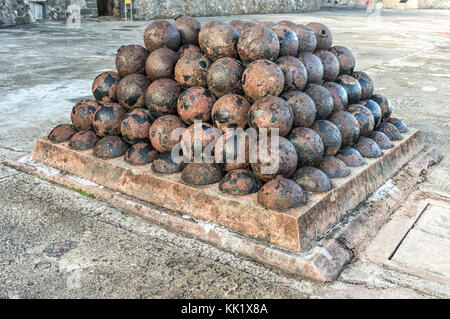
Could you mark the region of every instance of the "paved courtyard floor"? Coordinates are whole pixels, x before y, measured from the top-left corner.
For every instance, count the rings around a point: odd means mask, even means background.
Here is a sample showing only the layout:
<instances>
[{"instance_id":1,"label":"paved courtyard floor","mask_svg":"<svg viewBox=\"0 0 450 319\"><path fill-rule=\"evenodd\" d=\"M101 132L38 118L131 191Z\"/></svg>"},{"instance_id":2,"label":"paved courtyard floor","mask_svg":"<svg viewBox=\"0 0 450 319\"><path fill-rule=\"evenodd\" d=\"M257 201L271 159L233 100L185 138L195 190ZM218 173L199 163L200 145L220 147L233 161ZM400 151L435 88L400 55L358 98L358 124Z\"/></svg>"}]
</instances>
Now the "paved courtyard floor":
<instances>
[{"instance_id":1,"label":"paved courtyard floor","mask_svg":"<svg viewBox=\"0 0 450 319\"><path fill-rule=\"evenodd\" d=\"M141 297L145 298L184 297L353 298L413 298L450 297L450 285L408 272L379 265L357 256L334 283L319 284L294 276L289 276L190 238L184 237L119 210L100 201L20 172L0 164L0 298L52 298ZM352 48L357 60L356 69L366 71L375 80L376 90L389 98L396 116L402 118L409 126L423 131L427 142L438 147L444 156L443 160L418 187L423 192L450 197L450 32L450 10L398 11L384 10L379 14L368 15L363 11L336 10L304 14L286 14L242 16L238 18L271 21L287 19L301 23L319 21L327 24L333 32L334 43ZM61 122L70 123L70 109L79 99L91 97L91 82L98 73L114 69L114 53L123 44L143 44L142 34L148 22L84 22L81 29L68 29L60 22L0 29L0 161L30 152L35 141ZM450 211L447 207L430 206L396 252L393 259L449 278ZM237 17L201 18L203 22L218 19L226 21Z\"/></svg>"}]
</instances>

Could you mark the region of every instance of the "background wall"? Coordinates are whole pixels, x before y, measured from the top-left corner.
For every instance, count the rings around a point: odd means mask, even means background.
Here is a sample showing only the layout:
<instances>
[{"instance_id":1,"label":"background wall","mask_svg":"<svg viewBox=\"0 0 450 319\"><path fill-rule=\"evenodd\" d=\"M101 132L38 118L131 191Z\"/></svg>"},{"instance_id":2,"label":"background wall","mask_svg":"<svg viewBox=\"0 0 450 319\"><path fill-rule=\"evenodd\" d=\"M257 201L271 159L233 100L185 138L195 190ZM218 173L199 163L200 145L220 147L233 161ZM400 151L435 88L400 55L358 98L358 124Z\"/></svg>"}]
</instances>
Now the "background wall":
<instances>
[{"instance_id":1,"label":"background wall","mask_svg":"<svg viewBox=\"0 0 450 319\"><path fill-rule=\"evenodd\" d=\"M23 0L0 0L0 26L6 26L20 24L29 23L34 21L33 15L28 4Z\"/></svg>"}]
</instances>

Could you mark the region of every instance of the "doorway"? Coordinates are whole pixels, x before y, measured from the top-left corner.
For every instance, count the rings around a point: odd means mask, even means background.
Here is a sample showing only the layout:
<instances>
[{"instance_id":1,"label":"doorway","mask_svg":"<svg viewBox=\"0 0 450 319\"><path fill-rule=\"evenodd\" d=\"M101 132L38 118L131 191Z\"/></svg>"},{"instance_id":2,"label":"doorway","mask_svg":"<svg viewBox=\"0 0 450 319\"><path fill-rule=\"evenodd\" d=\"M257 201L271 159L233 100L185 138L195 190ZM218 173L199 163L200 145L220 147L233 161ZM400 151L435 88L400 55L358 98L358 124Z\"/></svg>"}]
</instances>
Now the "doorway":
<instances>
[{"instance_id":1,"label":"doorway","mask_svg":"<svg viewBox=\"0 0 450 319\"><path fill-rule=\"evenodd\" d=\"M98 14L100 16L112 16L114 15L114 11L115 1L113 0L97 0L97 4Z\"/></svg>"}]
</instances>

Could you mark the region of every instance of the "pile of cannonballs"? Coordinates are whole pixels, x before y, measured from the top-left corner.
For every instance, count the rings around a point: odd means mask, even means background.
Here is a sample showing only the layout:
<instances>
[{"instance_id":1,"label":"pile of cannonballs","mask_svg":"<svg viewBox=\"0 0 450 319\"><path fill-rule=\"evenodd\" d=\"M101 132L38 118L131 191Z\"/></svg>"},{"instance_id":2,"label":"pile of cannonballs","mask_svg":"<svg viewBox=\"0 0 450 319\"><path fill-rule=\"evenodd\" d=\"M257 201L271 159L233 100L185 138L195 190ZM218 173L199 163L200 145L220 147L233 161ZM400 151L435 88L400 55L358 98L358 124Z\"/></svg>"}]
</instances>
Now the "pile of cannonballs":
<instances>
[{"instance_id":1,"label":"pile of cannonballs","mask_svg":"<svg viewBox=\"0 0 450 319\"><path fill-rule=\"evenodd\" d=\"M257 192L257 202L269 209L286 210L306 204L308 192L326 192L332 188L331 179L349 176L351 167L365 165L365 158L382 157L382 150L393 147L392 141L401 139L407 127L401 120L391 117L391 107L386 97L374 93L374 82L365 72L355 70L355 57L347 47L332 45L332 34L327 26L314 22L304 25L286 21L260 23L251 21L234 20L227 23L215 21L203 24L189 16L178 16L172 24L164 20L155 21L146 28L144 35L145 47L138 45L126 45L118 49L115 62L117 71L103 72L95 78L92 89L95 100L82 100L73 107L71 115L72 124L62 124L53 129L48 138L55 143L69 141L70 148L81 151L93 148L95 157L107 159L123 156L124 161L132 165L150 165L155 174L170 174L181 172L182 182L199 187L219 182L218 187L222 192L236 196L242 196ZM259 158L254 162L234 163L178 163L171 157L171 149L180 141L183 152L189 153L194 145L204 147L216 137L205 133L213 126L225 133L228 128L279 129L279 168L275 174L262 174L262 167L269 163ZM203 140L197 141L181 136L179 141L171 139L173 130L183 128L193 132L193 121L202 121ZM222 135L213 152L225 152L236 149L232 136Z\"/></svg>"}]
</instances>

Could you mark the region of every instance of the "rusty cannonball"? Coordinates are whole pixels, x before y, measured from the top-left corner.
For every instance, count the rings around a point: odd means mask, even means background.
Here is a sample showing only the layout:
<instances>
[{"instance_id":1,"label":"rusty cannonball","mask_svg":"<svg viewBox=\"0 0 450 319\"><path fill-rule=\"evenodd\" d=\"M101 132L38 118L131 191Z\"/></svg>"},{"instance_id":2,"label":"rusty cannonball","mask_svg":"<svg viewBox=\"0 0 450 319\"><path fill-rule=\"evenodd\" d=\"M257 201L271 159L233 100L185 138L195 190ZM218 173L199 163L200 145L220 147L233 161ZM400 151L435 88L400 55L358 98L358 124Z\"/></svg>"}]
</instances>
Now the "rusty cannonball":
<instances>
[{"instance_id":1,"label":"rusty cannonball","mask_svg":"<svg viewBox=\"0 0 450 319\"><path fill-rule=\"evenodd\" d=\"M214 104L211 113L212 119L215 125L223 132L225 132L227 128L245 128L247 124L248 118L248 113L251 106L249 102L242 96L237 94L227 94L218 99Z\"/></svg>"},{"instance_id":2,"label":"rusty cannonball","mask_svg":"<svg viewBox=\"0 0 450 319\"><path fill-rule=\"evenodd\" d=\"M286 26L276 24L268 27L277 35L278 39L280 45L279 56L295 56L298 51L298 39L296 33L290 28Z\"/></svg>"},{"instance_id":3,"label":"rusty cannonball","mask_svg":"<svg viewBox=\"0 0 450 319\"><path fill-rule=\"evenodd\" d=\"M100 139L97 143L94 148L94 155L99 158L106 159L115 158L124 155L129 148L128 144L123 141L119 136L114 136L110 135L112 136L107 136Z\"/></svg>"},{"instance_id":4,"label":"rusty cannonball","mask_svg":"<svg viewBox=\"0 0 450 319\"><path fill-rule=\"evenodd\" d=\"M316 84L308 84L304 92L311 97L315 104L317 111L316 119L320 119L324 119L322 120L328 119L333 110L334 104L332 95L330 91L326 88L320 85Z\"/></svg>"},{"instance_id":5,"label":"rusty cannonball","mask_svg":"<svg viewBox=\"0 0 450 319\"><path fill-rule=\"evenodd\" d=\"M246 195L258 192L262 185L261 181L250 171L246 169L236 169L226 174L219 184L219 189L223 192L231 195L240 196Z\"/></svg>"},{"instance_id":6,"label":"rusty cannonball","mask_svg":"<svg viewBox=\"0 0 450 319\"><path fill-rule=\"evenodd\" d=\"M177 110L179 115L183 121L188 125L193 124L195 120L200 120L206 122L210 120L211 116L211 111L213 106L216 101L215 97L209 90L202 87L191 87L183 92L179 97L177 103Z\"/></svg>"},{"instance_id":7,"label":"rusty cannonball","mask_svg":"<svg viewBox=\"0 0 450 319\"><path fill-rule=\"evenodd\" d=\"M355 167L364 165L365 162L360 152L356 149L352 147L348 146L343 146L340 150L336 155L336 157L344 162L347 166L351 167Z\"/></svg>"},{"instance_id":8,"label":"rusty cannonball","mask_svg":"<svg viewBox=\"0 0 450 319\"><path fill-rule=\"evenodd\" d=\"M118 74L122 77L133 74L145 74L145 64L148 57L149 53L144 47L137 45L126 45L128 46L123 46L118 49L116 56L115 64L118 71Z\"/></svg>"},{"instance_id":9,"label":"rusty cannonball","mask_svg":"<svg viewBox=\"0 0 450 319\"><path fill-rule=\"evenodd\" d=\"M386 122L388 122L394 125L400 132L401 133L406 133L408 132L408 128L406 124L401 120L397 118L391 117L387 119Z\"/></svg>"},{"instance_id":10,"label":"rusty cannonball","mask_svg":"<svg viewBox=\"0 0 450 319\"><path fill-rule=\"evenodd\" d=\"M314 101L306 93L292 90L287 92L282 95L282 98L285 99L293 111L294 117L293 127L311 127L315 121L317 110Z\"/></svg>"},{"instance_id":11,"label":"rusty cannonball","mask_svg":"<svg viewBox=\"0 0 450 319\"><path fill-rule=\"evenodd\" d=\"M395 125L392 124L388 122L381 122L379 126L378 125L377 130L383 133L392 141L401 140L402 138L402 136L400 132Z\"/></svg>"},{"instance_id":12,"label":"rusty cannonball","mask_svg":"<svg viewBox=\"0 0 450 319\"><path fill-rule=\"evenodd\" d=\"M357 140L359 136L360 132L359 124L354 115L348 112L344 111L338 111L331 116L329 120L338 127L341 134L342 140L342 146L352 146Z\"/></svg>"},{"instance_id":13,"label":"rusty cannonball","mask_svg":"<svg viewBox=\"0 0 450 319\"><path fill-rule=\"evenodd\" d=\"M313 52L316 50L317 44L317 40L315 35L312 29L305 25L301 24L297 24L294 26L290 26L291 29L293 29L297 36L299 45L298 48L298 52Z\"/></svg>"},{"instance_id":14,"label":"rusty cannonball","mask_svg":"<svg viewBox=\"0 0 450 319\"><path fill-rule=\"evenodd\" d=\"M179 57L177 53L171 49L165 48L160 48L153 51L148 57L146 61L145 68L146 73L148 78L152 81L162 78L172 78L174 74L174 69Z\"/></svg>"},{"instance_id":15,"label":"rusty cannonball","mask_svg":"<svg viewBox=\"0 0 450 319\"><path fill-rule=\"evenodd\" d=\"M268 129L270 134L270 129L278 127L280 136L285 136L288 134L292 127L294 119L294 115L292 110L288 103L280 97L272 96L265 96L256 100L251 107L248 114L248 120L249 126L258 130L264 128Z\"/></svg>"},{"instance_id":16,"label":"rusty cannonball","mask_svg":"<svg viewBox=\"0 0 450 319\"><path fill-rule=\"evenodd\" d=\"M215 145L214 142L219 139L221 135L221 131L211 125L212 124L201 122L196 122L187 128L182 135L180 141L181 149L184 156L189 160L194 160L200 157L200 159L205 160L205 156L211 156L211 161L215 160L212 157Z\"/></svg>"},{"instance_id":17,"label":"rusty cannonball","mask_svg":"<svg viewBox=\"0 0 450 319\"><path fill-rule=\"evenodd\" d=\"M166 78L162 78L157 80L150 84L146 91L145 97L145 101L146 105L152 116L156 118L164 115L173 114L177 114L177 102L178 98L182 91L181 86L175 81L171 79Z\"/></svg>"},{"instance_id":18,"label":"rusty cannonball","mask_svg":"<svg viewBox=\"0 0 450 319\"><path fill-rule=\"evenodd\" d=\"M240 34L242 34L244 30L250 27L258 25L256 22L247 20L233 20L227 23L236 29L237 29Z\"/></svg>"},{"instance_id":19,"label":"rusty cannonball","mask_svg":"<svg viewBox=\"0 0 450 319\"><path fill-rule=\"evenodd\" d=\"M223 169L228 172L232 171L236 169L243 169L248 167L250 157L249 156L249 140L245 134L237 134L234 132L228 132L225 134L223 134L218 138L214 148L215 163L223 163Z\"/></svg>"},{"instance_id":20,"label":"rusty cannonball","mask_svg":"<svg viewBox=\"0 0 450 319\"><path fill-rule=\"evenodd\" d=\"M189 54L201 54L201 50L198 46L190 44L185 44L181 46L178 48L177 53L179 56L179 58Z\"/></svg>"},{"instance_id":21,"label":"rusty cannonball","mask_svg":"<svg viewBox=\"0 0 450 319\"><path fill-rule=\"evenodd\" d=\"M391 115L392 113L392 109L390 104L387 98L384 96L380 94L374 94L369 98L378 104L380 106L382 114L382 118L383 120L387 120Z\"/></svg>"},{"instance_id":22,"label":"rusty cannonball","mask_svg":"<svg viewBox=\"0 0 450 319\"><path fill-rule=\"evenodd\" d=\"M199 41L199 45L206 57L213 61L220 58L225 57L237 58L238 56L237 45L240 34L235 28L225 23L221 23L209 27L205 29L203 27L200 31L199 38L201 35L202 41Z\"/></svg>"},{"instance_id":23,"label":"rusty cannonball","mask_svg":"<svg viewBox=\"0 0 450 319\"><path fill-rule=\"evenodd\" d=\"M219 21L211 21L202 25L202 27L199 33L198 38L199 47L203 47L201 46L205 44L204 43L206 38L209 37L210 29L218 25L222 25L226 23Z\"/></svg>"},{"instance_id":24,"label":"rusty cannonball","mask_svg":"<svg viewBox=\"0 0 450 319\"><path fill-rule=\"evenodd\" d=\"M211 163L188 163L184 168L181 175L181 179L186 183L190 185L200 186L205 185L213 184L219 182L223 177L223 172L218 165Z\"/></svg>"},{"instance_id":25,"label":"rusty cannonball","mask_svg":"<svg viewBox=\"0 0 450 319\"><path fill-rule=\"evenodd\" d=\"M242 94L242 88L241 83L242 77L245 67L241 62L235 59L229 57L225 57L219 59L212 63L208 70L206 79L208 88L217 98L224 96L224 95L233 93L238 94Z\"/></svg>"},{"instance_id":26,"label":"rusty cannonball","mask_svg":"<svg viewBox=\"0 0 450 319\"><path fill-rule=\"evenodd\" d=\"M158 20L153 22L145 29L144 36L144 41L145 45L149 52L153 52L155 50L159 48L166 47L172 50L176 51L180 45L181 39L180 33L177 28L170 23L164 20Z\"/></svg>"},{"instance_id":27,"label":"rusty cannonball","mask_svg":"<svg viewBox=\"0 0 450 319\"><path fill-rule=\"evenodd\" d=\"M329 82L335 81L339 74L339 68L340 68L338 59L331 52L324 50L319 50L314 53L318 58L319 58L322 63L323 67L323 81L331 81Z\"/></svg>"},{"instance_id":28,"label":"rusty cannonball","mask_svg":"<svg viewBox=\"0 0 450 319\"><path fill-rule=\"evenodd\" d=\"M267 95L279 96L283 90L284 86L284 73L278 65L268 60L258 60L249 64L243 73L242 80L242 86L244 91L247 96L254 100Z\"/></svg>"},{"instance_id":29,"label":"rusty cannonball","mask_svg":"<svg viewBox=\"0 0 450 319\"><path fill-rule=\"evenodd\" d=\"M116 72L107 71L109 72L104 72L98 75L95 79L92 85L92 91L94 96L97 101L105 103L106 102L117 102L116 94L116 90L117 86L121 79L120 75Z\"/></svg>"},{"instance_id":30,"label":"rusty cannonball","mask_svg":"<svg viewBox=\"0 0 450 319\"><path fill-rule=\"evenodd\" d=\"M302 62L305 66L307 71L307 83L321 84L323 79L324 71L323 65L321 61L317 56L310 52L299 52L298 57Z\"/></svg>"},{"instance_id":31,"label":"rusty cannonball","mask_svg":"<svg viewBox=\"0 0 450 319\"><path fill-rule=\"evenodd\" d=\"M157 158L153 160L152 165L152 170L157 173L164 174L171 174L176 173L182 171L185 165L183 162L175 162L172 158L171 150L166 152L160 153Z\"/></svg>"},{"instance_id":32,"label":"rusty cannonball","mask_svg":"<svg viewBox=\"0 0 450 319\"><path fill-rule=\"evenodd\" d=\"M322 85L329 90L332 95L333 99L333 112L340 111L344 111L346 108L348 104L348 96L346 91L341 85L334 82L326 82Z\"/></svg>"},{"instance_id":33,"label":"rusty cannonball","mask_svg":"<svg viewBox=\"0 0 450 319\"><path fill-rule=\"evenodd\" d=\"M393 144L386 134L383 133L378 131L372 131L370 135L369 134L369 138L376 142L380 148L381 149L389 149L393 147Z\"/></svg>"},{"instance_id":34,"label":"rusty cannonball","mask_svg":"<svg viewBox=\"0 0 450 319\"><path fill-rule=\"evenodd\" d=\"M123 119L121 123L121 131L122 137L126 142L130 144L134 144L142 142L149 142L149 131L150 127L154 120L147 109L137 108L127 113Z\"/></svg>"},{"instance_id":35,"label":"rusty cannonball","mask_svg":"<svg viewBox=\"0 0 450 319\"><path fill-rule=\"evenodd\" d=\"M339 62L340 67L340 71L339 74L343 74L348 75L352 73L355 67L355 58L352 52L347 48L343 46L334 46L329 49L330 52L334 54L337 58Z\"/></svg>"},{"instance_id":36,"label":"rusty cannonball","mask_svg":"<svg viewBox=\"0 0 450 319\"><path fill-rule=\"evenodd\" d=\"M284 211L302 206L307 202L306 196L302 189L298 184L291 180L278 175L276 178L266 183L257 194L257 202L261 205L266 208L280 211Z\"/></svg>"},{"instance_id":37,"label":"rusty cannonball","mask_svg":"<svg viewBox=\"0 0 450 319\"><path fill-rule=\"evenodd\" d=\"M293 28L297 25L293 22L289 20L280 20L282 21L278 21L277 24L281 25L286 26L292 29Z\"/></svg>"},{"instance_id":38,"label":"rusty cannonball","mask_svg":"<svg viewBox=\"0 0 450 319\"><path fill-rule=\"evenodd\" d=\"M209 61L206 57L201 54L193 54L195 53L185 55L179 59L175 66L174 75L175 73L175 79L181 86L185 87L206 86L207 82L207 72L210 65Z\"/></svg>"},{"instance_id":39,"label":"rusty cannonball","mask_svg":"<svg viewBox=\"0 0 450 319\"><path fill-rule=\"evenodd\" d=\"M305 87L307 83L307 72L306 68L302 62L297 58L293 56L281 56L276 62L284 74L284 87L283 91L295 90L302 91Z\"/></svg>"},{"instance_id":40,"label":"rusty cannonball","mask_svg":"<svg viewBox=\"0 0 450 319\"><path fill-rule=\"evenodd\" d=\"M77 133L76 129L70 124L61 124L56 126L56 127L52 129L48 136L48 139L54 143L59 143L63 142L68 141Z\"/></svg>"},{"instance_id":41,"label":"rusty cannonball","mask_svg":"<svg viewBox=\"0 0 450 319\"><path fill-rule=\"evenodd\" d=\"M336 80L336 82L344 88L347 94L348 98L348 103L351 104L358 103L361 99L362 91L361 86L358 81L354 78L348 75L340 75Z\"/></svg>"},{"instance_id":42,"label":"rusty cannonball","mask_svg":"<svg viewBox=\"0 0 450 319\"><path fill-rule=\"evenodd\" d=\"M353 104L349 106L348 107L346 111L354 115L358 122L360 127L360 135L363 136L368 136L372 132L374 128L375 122L372 112L366 107L362 105L357 104Z\"/></svg>"},{"instance_id":43,"label":"rusty cannonball","mask_svg":"<svg viewBox=\"0 0 450 319\"><path fill-rule=\"evenodd\" d=\"M152 145L157 151L162 152L170 151L178 142L182 134L173 137L172 135L176 129L185 129L186 127L179 118L178 116L174 115L164 115L157 118L151 125L149 131L149 138Z\"/></svg>"},{"instance_id":44,"label":"rusty cannonball","mask_svg":"<svg viewBox=\"0 0 450 319\"><path fill-rule=\"evenodd\" d=\"M145 94L147 89L151 82L144 75L140 74L132 74L128 75L121 80L117 88L117 96L119 104L128 110L145 107Z\"/></svg>"},{"instance_id":45,"label":"rusty cannonball","mask_svg":"<svg viewBox=\"0 0 450 319\"><path fill-rule=\"evenodd\" d=\"M362 92L361 96L361 100L368 99L372 96L374 89L374 83L373 81L368 74L362 71L355 71L351 73L351 76L356 79L359 83L361 87Z\"/></svg>"},{"instance_id":46,"label":"rusty cannonball","mask_svg":"<svg viewBox=\"0 0 450 319\"><path fill-rule=\"evenodd\" d=\"M317 44L316 49L317 50L328 50L331 48L333 39L332 38L332 34L329 28L325 25L321 23L316 22L312 22L307 24L308 27L314 32L316 39Z\"/></svg>"},{"instance_id":47,"label":"rusty cannonball","mask_svg":"<svg viewBox=\"0 0 450 319\"><path fill-rule=\"evenodd\" d=\"M147 143L142 142L132 145L127 151L124 157L124 161L132 165L145 165L150 163L158 157L158 153L151 145Z\"/></svg>"},{"instance_id":48,"label":"rusty cannonball","mask_svg":"<svg viewBox=\"0 0 450 319\"><path fill-rule=\"evenodd\" d=\"M340 148L342 143L342 139L341 134L337 126L329 121L325 120L317 120L311 128L318 133L322 140L324 145L324 154L329 156L334 155L338 152Z\"/></svg>"},{"instance_id":49,"label":"rusty cannonball","mask_svg":"<svg viewBox=\"0 0 450 319\"><path fill-rule=\"evenodd\" d=\"M334 156L324 156L322 161L321 162L318 166L318 168L324 172L327 176L329 178L342 178L347 176L350 175L351 171L343 161Z\"/></svg>"},{"instance_id":50,"label":"rusty cannonball","mask_svg":"<svg viewBox=\"0 0 450 319\"><path fill-rule=\"evenodd\" d=\"M276 143L272 143L272 138L268 137L266 141L267 145L263 145L258 141L258 150L256 163L250 163L253 172L255 173L257 177L264 181L268 181L274 178L278 175L281 175L285 177L291 177L297 167L298 162L296 150L293 144L286 138L279 136L278 139L278 149ZM265 146L265 150L260 148ZM278 163L278 168L277 170L276 163Z\"/></svg>"},{"instance_id":51,"label":"rusty cannonball","mask_svg":"<svg viewBox=\"0 0 450 319\"><path fill-rule=\"evenodd\" d=\"M100 106L94 115L93 123L93 127L95 131L99 136L114 135L119 135L122 121L127 112L122 106L117 103L105 103Z\"/></svg>"},{"instance_id":52,"label":"rusty cannonball","mask_svg":"<svg viewBox=\"0 0 450 319\"><path fill-rule=\"evenodd\" d=\"M86 150L94 148L94 147L100 138L98 135L96 135L94 131L90 130L83 130L73 135L70 141L69 146L71 149L78 150Z\"/></svg>"},{"instance_id":53,"label":"rusty cannonball","mask_svg":"<svg viewBox=\"0 0 450 319\"><path fill-rule=\"evenodd\" d=\"M82 100L77 103L72 109L71 116L71 120L73 125L75 129L79 131L84 130L88 130L93 128L92 125L94 115L96 111L101 105L95 100Z\"/></svg>"},{"instance_id":54,"label":"rusty cannonball","mask_svg":"<svg viewBox=\"0 0 450 319\"><path fill-rule=\"evenodd\" d=\"M318 133L311 129L302 127L298 127L293 129L287 138L294 146L296 150L298 159L298 166L313 166L318 164L321 160L323 156L324 150L324 145L322 140Z\"/></svg>"},{"instance_id":55,"label":"rusty cannonball","mask_svg":"<svg viewBox=\"0 0 450 319\"><path fill-rule=\"evenodd\" d=\"M375 128L379 125L382 120L382 111L380 107L375 101L368 99L366 100L362 100L357 103L361 105L362 105L369 109L372 113L374 117L375 124Z\"/></svg>"},{"instance_id":56,"label":"rusty cannonball","mask_svg":"<svg viewBox=\"0 0 450 319\"><path fill-rule=\"evenodd\" d=\"M237 43L237 51L242 62L246 64L258 60L264 59L274 61L278 57L280 50L280 44L277 36L273 30L267 27L258 25L247 28L243 31Z\"/></svg>"},{"instance_id":57,"label":"rusty cannonball","mask_svg":"<svg viewBox=\"0 0 450 319\"><path fill-rule=\"evenodd\" d=\"M306 166L307 167L302 167L297 170L294 174L293 179L297 184L301 186L303 190L311 192L326 192L332 189L331 183L329 179L325 173L319 169L314 167L310 167Z\"/></svg>"},{"instance_id":58,"label":"rusty cannonball","mask_svg":"<svg viewBox=\"0 0 450 319\"><path fill-rule=\"evenodd\" d=\"M376 158L382 156L382 152L380 146L373 140L369 138L365 137L360 137L357 142L355 146L355 148L359 151L362 156L369 158Z\"/></svg>"},{"instance_id":59,"label":"rusty cannonball","mask_svg":"<svg viewBox=\"0 0 450 319\"><path fill-rule=\"evenodd\" d=\"M189 44L198 45L198 35L200 31L202 25L199 21L189 16L179 16L174 19L175 20L174 24L175 28L179 31L181 39L181 44Z\"/></svg>"}]
</instances>

